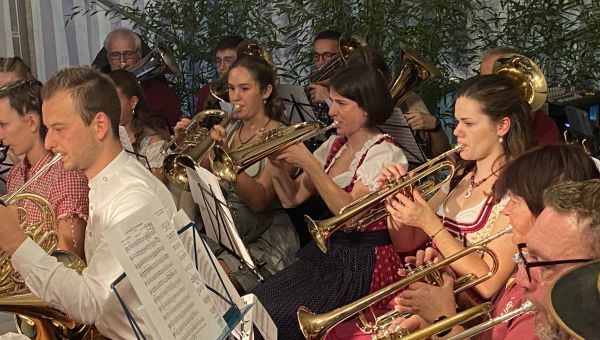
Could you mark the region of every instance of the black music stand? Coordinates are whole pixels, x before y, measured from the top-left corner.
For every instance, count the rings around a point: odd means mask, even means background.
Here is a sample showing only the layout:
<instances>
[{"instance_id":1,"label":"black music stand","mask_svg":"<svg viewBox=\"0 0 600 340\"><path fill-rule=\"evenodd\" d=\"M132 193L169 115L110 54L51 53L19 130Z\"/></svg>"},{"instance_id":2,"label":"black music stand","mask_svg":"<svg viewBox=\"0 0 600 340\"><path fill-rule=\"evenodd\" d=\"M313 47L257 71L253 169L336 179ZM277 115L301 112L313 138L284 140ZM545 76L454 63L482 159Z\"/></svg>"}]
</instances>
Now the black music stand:
<instances>
[{"instance_id":1,"label":"black music stand","mask_svg":"<svg viewBox=\"0 0 600 340\"><path fill-rule=\"evenodd\" d=\"M403 114L398 108L396 108L386 122L377 126L378 130L388 134L394 138L396 144L401 148L405 155L409 164L409 169L422 164L426 161L426 157L418 143Z\"/></svg>"},{"instance_id":2,"label":"black music stand","mask_svg":"<svg viewBox=\"0 0 600 340\"><path fill-rule=\"evenodd\" d=\"M288 119L287 123L290 124L302 122L310 122L319 120L314 111L314 106L309 101L304 92L303 88L297 85L281 84L277 86L279 97L284 103L284 105L288 114ZM297 117L297 119L293 118Z\"/></svg>"}]
</instances>

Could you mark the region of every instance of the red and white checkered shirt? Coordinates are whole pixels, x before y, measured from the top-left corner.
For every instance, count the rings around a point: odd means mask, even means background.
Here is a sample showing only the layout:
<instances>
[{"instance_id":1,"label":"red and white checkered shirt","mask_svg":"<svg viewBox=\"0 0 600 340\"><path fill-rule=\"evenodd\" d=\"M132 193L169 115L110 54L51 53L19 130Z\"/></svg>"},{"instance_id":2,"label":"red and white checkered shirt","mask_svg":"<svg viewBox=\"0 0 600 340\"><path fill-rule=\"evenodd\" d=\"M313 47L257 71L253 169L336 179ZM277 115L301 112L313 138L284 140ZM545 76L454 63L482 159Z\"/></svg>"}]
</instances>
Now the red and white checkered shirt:
<instances>
[{"instance_id":1,"label":"red and white checkered shirt","mask_svg":"<svg viewBox=\"0 0 600 340\"><path fill-rule=\"evenodd\" d=\"M74 171L68 171L63 168L62 162L58 162L53 165L43 174L30 184L25 190L39 194L47 199L53 207L57 221L69 218L76 216L86 221L88 217L88 194L89 190L87 178L82 172ZM9 193L13 192L19 188L22 184L52 159L53 154L47 153L44 157L33 166L26 159L13 165L8 174L7 187ZM31 222L37 222L41 220L40 211L35 204L27 200L16 203L17 205L26 209L28 213L28 220Z\"/></svg>"}]
</instances>

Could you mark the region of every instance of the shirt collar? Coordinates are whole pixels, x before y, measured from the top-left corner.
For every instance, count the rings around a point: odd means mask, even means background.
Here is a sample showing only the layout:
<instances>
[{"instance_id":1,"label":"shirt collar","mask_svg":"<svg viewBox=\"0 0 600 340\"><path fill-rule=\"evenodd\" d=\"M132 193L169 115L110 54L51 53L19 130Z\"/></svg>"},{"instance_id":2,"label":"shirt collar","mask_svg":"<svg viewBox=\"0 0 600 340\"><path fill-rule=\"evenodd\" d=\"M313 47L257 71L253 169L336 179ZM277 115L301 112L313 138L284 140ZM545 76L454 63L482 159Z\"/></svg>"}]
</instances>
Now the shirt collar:
<instances>
[{"instance_id":1,"label":"shirt collar","mask_svg":"<svg viewBox=\"0 0 600 340\"><path fill-rule=\"evenodd\" d=\"M95 176L89 180L89 185L90 189L97 188L104 183L110 180L113 176L118 175L119 170L125 165L129 158L125 150L121 150L121 152L106 166Z\"/></svg>"}]
</instances>

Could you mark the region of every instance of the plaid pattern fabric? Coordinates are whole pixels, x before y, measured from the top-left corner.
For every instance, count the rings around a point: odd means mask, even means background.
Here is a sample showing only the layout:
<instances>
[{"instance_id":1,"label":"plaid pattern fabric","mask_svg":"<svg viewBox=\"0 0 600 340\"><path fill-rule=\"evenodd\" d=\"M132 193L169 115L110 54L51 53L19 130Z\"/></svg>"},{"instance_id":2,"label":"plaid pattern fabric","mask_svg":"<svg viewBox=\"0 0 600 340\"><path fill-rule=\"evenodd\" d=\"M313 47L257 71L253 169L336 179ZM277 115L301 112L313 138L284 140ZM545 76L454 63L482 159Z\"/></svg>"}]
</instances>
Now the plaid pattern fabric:
<instances>
[{"instance_id":1,"label":"plaid pattern fabric","mask_svg":"<svg viewBox=\"0 0 600 340\"><path fill-rule=\"evenodd\" d=\"M88 216L88 193L89 189L87 180L82 172L68 171L63 168L62 162L57 162L36 180L27 187L25 191L33 192L41 195L47 199L53 207L57 221L77 216L86 221ZM53 154L47 153L38 163L32 166L26 159L13 165L8 174L7 185L7 189L9 193L16 190L28 179L52 159ZM35 204L27 200L16 203L18 206L26 209L28 213L28 220L31 222L37 222L41 220L41 213Z\"/></svg>"}]
</instances>

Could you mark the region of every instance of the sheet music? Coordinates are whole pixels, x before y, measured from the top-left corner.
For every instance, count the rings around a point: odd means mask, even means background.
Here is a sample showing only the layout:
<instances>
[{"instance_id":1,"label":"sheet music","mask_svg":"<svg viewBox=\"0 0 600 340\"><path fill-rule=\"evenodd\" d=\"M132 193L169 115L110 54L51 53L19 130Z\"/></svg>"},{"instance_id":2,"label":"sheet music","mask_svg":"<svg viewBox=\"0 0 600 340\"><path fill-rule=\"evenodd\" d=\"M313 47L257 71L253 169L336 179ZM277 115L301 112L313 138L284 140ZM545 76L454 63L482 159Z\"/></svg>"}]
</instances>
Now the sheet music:
<instances>
[{"instance_id":1,"label":"sheet music","mask_svg":"<svg viewBox=\"0 0 600 340\"><path fill-rule=\"evenodd\" d=\"M240 309L248 305L253 304L251 311L244 316L244 320L234 330L233 335L238 339L253 339L252 324L256 326L266 340L277 340L277 329L274 323L262 305L255 296L251 294L240 296L236 289L224 270L220 265L216 257L198 234L196 228L189 228L179 235L189 255L193 259L198 258L198 269L202 278L206 284L220 294L220 296L213 292L209 292L215 303L223 315L230 307L229 302L223 298L228 298ZM181 209L173 218L174 224L180 227L188 225L191 221ZM197 241L194 248L194 236Z\"/></svg>"},{"instance_id":2,"label":"sheet music","mask_svg":"<svg viewBox=\"0 0 600 340\"><path fill-rule=\"evenodd\" d=\"M312 106L305 93L304 88L298 85L288 84L277 84L277 92L285 107L286 116L288 119L287 124L295 124L301 122L305 122L318 121L318 120ZM294 102L299 105L294 106Z\"/></svg>"},{"instance_id":3,"label":"sheet music","mask_svg":"<svg viewBox=\"0 0 600 340\"><path fill-rule=\"evenodd\" d=\"M196 167L195 171L190 168L186 168L188 181L190 185L192 196L194 200L199 206L201 215L205 228L208 237L228 248L232 250L252 268L256 267L234 224L232 216L225 199L216 176L204 168Z\"/></svg>"},{"instance_id":4,"label":"sheet music","mask_svg":"<svg viewBox=\"0 0 600 340\"><path fill-rule=\"evenodd\" d=\"M181 262L181 252L185 250L164 210L156 201L137 211L121 222L103 233L113 253L123 267L131 283L143 306L143 315L146 315L146 323L153 326L161 339L196 339L199 333L208 338L217 338L227 326L209 296L206 288L198 289L200 279L199 275L191 275L184 270L190 264ZM186 254L188 261L192 260Z\"/></svg>"},{"instance_id":5,"label":"sheet music","mask_svg":"<svg viewBox=\"0 0 600 340\"><path fill-rule=\"evenodd\" d=\"M426 158L415 139L414 135L407 122L403 114L399 108L395 108L391 116L382 124L377 126L380 130L388 134L394 138L396 144L400 146L406 157L409 164L421 164L425 162Z\"/></svg>"}]
</instances>

